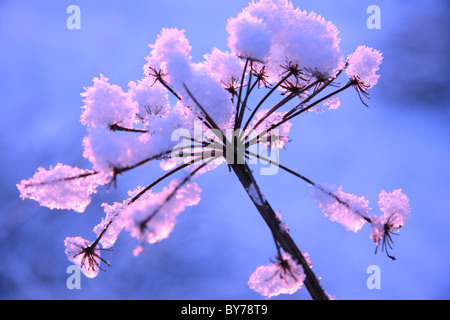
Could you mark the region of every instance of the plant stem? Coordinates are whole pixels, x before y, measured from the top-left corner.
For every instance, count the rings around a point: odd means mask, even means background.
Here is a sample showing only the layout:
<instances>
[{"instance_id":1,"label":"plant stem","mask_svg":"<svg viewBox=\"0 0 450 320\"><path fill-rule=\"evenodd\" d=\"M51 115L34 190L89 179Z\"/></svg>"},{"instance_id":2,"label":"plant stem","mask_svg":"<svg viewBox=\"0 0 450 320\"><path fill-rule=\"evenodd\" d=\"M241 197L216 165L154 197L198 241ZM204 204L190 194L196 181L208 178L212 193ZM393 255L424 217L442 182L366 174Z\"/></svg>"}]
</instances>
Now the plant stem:
<instances>
[{"instance_id":1,"label":"plant stem","mask_svg":"<svg viewBox=\"0 0 450 320\"><path fill-rule=\"evenodd\" d=\"M328 296L321 286L319 281L307 262L301 251L288 233L281 229L279 220L267 200L264 199L251 171L247 164L233 164L231 167L237 176L239 180L249 195L252 201L274 236L276 242L278 242L283 250L291 255L291 257L297 261L297 263L303 267L306 277L304 283L313 300L329 300ZM249 189L252 185L258 192L260 200L254 198L254 196L249 194Z\"/></svg>"},{"instance_id":2,"label":"plant stem","mask_svg":"<svg viewBox=\"0 0 450 320\"><path fill-rule=\"evenodd\" d=\"M245 131L258 110L265 101L280 85L284 83L284 81L288 79L292 74L292 72L290 72L284 76L276 85L272 87L268 93L262 98L249 117L242 130L242 132L246 132Z\"/></svg>"}]
</instances>

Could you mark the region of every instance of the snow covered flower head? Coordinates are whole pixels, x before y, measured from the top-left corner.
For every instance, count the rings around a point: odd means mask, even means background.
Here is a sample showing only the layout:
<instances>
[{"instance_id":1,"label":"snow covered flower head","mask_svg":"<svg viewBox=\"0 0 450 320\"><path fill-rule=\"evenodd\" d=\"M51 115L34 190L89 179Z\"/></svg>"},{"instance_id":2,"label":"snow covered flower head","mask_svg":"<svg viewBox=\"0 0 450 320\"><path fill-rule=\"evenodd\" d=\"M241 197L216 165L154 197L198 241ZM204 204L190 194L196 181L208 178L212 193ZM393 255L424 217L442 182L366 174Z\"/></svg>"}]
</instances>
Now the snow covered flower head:
<instances>
[{"instance_id":1,"label":"snow covered flower head","mask_svg":"<svg viewBox=\"0 0 450 320\"><path fill-rule=\"evenodd\" d=\"M234 173L270 230L277 254L271 265L261 266L249 277L249 286L266 297L285 293L292 294L305 285L314 299L329 299L311 268L311 264L290 236L289 228L281 219L281 214L274 211L259 186L250 165L267 163L280 169L296 176L312 187L312 197L326 217L341 224L348 230L358 232L366 222L372 224L372 241L386 249L391 247L391 232L401 227L409 213L408 200L400 191L379 194L382 216L370 216L368 200L342 191L342 187L319 184L282 164L279 155L290 141L291 129L298 117L339 109L340 101L337 95L352 87L367 97L367 90L379 81L376 72L381 61L381 53L361 45L344 63L337 27L314 12L301 11L286 0L262 0L250 4L234 17L229 19L227 24L229 53L215 48L198 63L191 58L191 47L184 31L176 28L163 29L150 49L144 68L144 78L128 82L128 88L123 89L101 74L93 79L93 84L81 94L84 102L80 120L88 132L83 140L84 156L92 165L92 169L81 169L60 164L47 170L40 167L33 177L17 184L21 197L32 199L49 208L84 212L99 186L116 186L121 175L157 160L163 172L159 178L129 191L127 200L102 205L105 216L94 228L95 240L89 241L79 237L68 237L65 241L67 258L80 267L86 276L95 278L104 263L109 267L110 262L101 257L101 251L114 247L120 233L125 230L139 242L133 254L139 255L145 246L167 239L174 230L178 216L188 208L199 203L202 191L194 179L219 167L226 167ZM341 86L337 79L345 72L348 76L346 84ZM167 182L167 186L156 192L155 187Z\"/></svg>"},{"instance_id":2,"label":"snow covered flower head","mask_svg":"<svg viewBox=\"0 0 450 320\"><path fill-rule=\"evenodd\" d=\"M281 294L293 294L302 287L305 276L302 266L298 265L291 256L285 253L283 256L277 256L277 261L272 261L272 264L258 267L250 277L248 283L249 287L267 298L269 298Z\"/></svg>"},{"instance_id":3,"label":"snow covered flower head","mask_svg":"<svg viewBox=\"0 0 450 320\"><path fill-rule=\"evenodd\" d=\"M343 65L343 55L339 47L340 40L337 36L339 31L331 22L327 22L324 18L312 12L308 13L293 7L291 2L283 0L263 0L258 2L253 2L234 18L230 19L227 28L230 35L228 40L230 48L237 54L265 62L268 75L275 81L280 80L281 67L289 63L300 66L305 69L328 76L334 75Z\"/></svg>"},{"instance_id":4,"label":"snow covered flower head","mask_svg":"<svg viewBox=\"0 0 450 320\"><path fill-rule=\"evenodd\" d=\"M351 54L347 57L348 65L345 71L350 78L355 78L362 82L367 88L371 88L376 85L380 76L376 74L382 61L382 55L380 51L361 45Z\"/></svg>"},{"instance_id":5,"label":"snow covered flower head","mask_svg":"<svg viewBox=\"0 0 450 320\"><path fill-rule=\"evenodd\" d=\"M260 61L264 61L267 57L272 43L272 36L263 20L253 16L246 12L235 18L230 19L227 28L230 35L228 39L228 45L232 50L235 53L240 57L248 58Z\"/></svg>"},{"instance_id":6,"label":"snow covered flower head","mask_svg":"<svg viewBox=\"0 0 450 320\"><path fill-rule=\"evenodd\" d=\"M383 190L380 192L378 204L380 208L380 210L383 214L379 216L375 216L371 217L372 225L372 230L371 239L377 244L377 250L381 243L382 251L386 251L386 253L393 261L396 257L391 256L388 251L393 245L392 235L398 235L398 229L402 228L410 214L410 209L409 200L405 194L403 194L401 189L397 189L391 192L387 192Z\"/></svg>"}]
</instances>

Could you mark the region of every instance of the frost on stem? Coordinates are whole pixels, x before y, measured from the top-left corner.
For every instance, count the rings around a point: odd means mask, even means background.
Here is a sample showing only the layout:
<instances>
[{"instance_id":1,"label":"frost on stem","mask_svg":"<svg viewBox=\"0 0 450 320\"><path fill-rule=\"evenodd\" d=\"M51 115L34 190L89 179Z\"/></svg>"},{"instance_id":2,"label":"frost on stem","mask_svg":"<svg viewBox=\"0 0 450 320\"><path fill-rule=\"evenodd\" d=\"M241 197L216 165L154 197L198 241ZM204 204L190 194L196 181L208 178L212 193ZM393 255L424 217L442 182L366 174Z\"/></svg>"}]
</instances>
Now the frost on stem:
<instances>
[{"instance_id":1,"label":"frost on stem","mask_svg":"<svg viewBox=\"0 0 450 320\"><path fill-rule=\"evenodd\" d=\"M249 287L267 298L269 298L281 294L293 294L302 287L305 276L302 266L296 264L289 254L285 253L282 257L278 256L276 261L269 265L259 266L251 276L248 281Z\"/></svg>"},{"instance_id":2,"label":"frost on stem","mask_svg":"<svg viewBox=\"0 0 450 320\"><path fill-rule=\"evenodd\" d=\"M138 107L137 104L129 100L120 86L113 84L109 84L109 79L100 74L100 78L95 77L93 80L94 84L92 87L85 88L85 92L80 95L84 98L85 105L81 116L81 123L89 127L106 126L118 123L125 127L131 127L135 120L135 116L138 111Z\"/></svg>"},{"instance_id":3,"label":"frost on stem","mask_svg":"<svg viewBox=\"0 0 450 320\"><path fill-rule=\"evenodd\" d=\"M289 226L288 228L287 224L282 221L281 212L276 212L276 217L279 222L279 227L282 232L288 233L290 232L289 230ZM306 256L305 257L306 259Z\"/></svg>"},{"instance_id":4,"label":"frost on stem","mask_svg":"<svg viewBox=\"0 0 450 320\"><path fill-rule=\"evenodd\" d=\"M165 151L171 150L175 143L170 141L170 135L166 132L163 134L140 134L132 132L125 132L121 131L115 132L110 132L105 128L92 128L83 140L84 151L83 156L91 162L95 170L111 176L114 175L114 170L130 167L147 159L157 158L154 160L161 160Z\"/></svg>"},{"instance_id":5,"label":"frost on stem","mask_svg":"<svg viewBox=\"0 0 450 320\"><path fill-rule=\"evenodd\" d=\"M150 190L140 194L140 192L145 188L139 187L129 192L129 198L120 203L115 202L111 205L104 203L102 205L107 216L94 228L94 232L98 235L102 235L99 241L103 248L109 248L114 245L121 231L125 228L130 234L141 242L156 243L168 237L175 225L177 216L184 211L187 206L195 206L200 200L201 189L194 183L185 185L174 179L169 185L160 192L156 193ZM137 199L135 198L139 193L140 195Z\"/></svg>"},{"instance_id":6,"label":"frost on stem","mask_svg":"<svg viewBox=\"0 0 450 320\"><path fill-rule=\"evenodd\" d=\"M111 248L115 243L121 231L123 230L126 216L123 214L123 211L130 199L128 199L120 203L116 202L111 205L103 202L102 206L106 215L99 224L95 226L93 230L98 236L103 235L99 241L103 248Z\"/></svg>"},{"instance_id":7,"label":"frost on stem","mask_svg":"<svg viewBox=\"0 0 450 320\"><path fill-rule=\"evenodd\" d=\"M200 200L200 196L201 190L196 183L186 184L187 178L181 182L174 180L165 188L160 192L156 193L150 190L142 193L144 188L138 186L135 190L129 191L129 198L120 203L115 202L111 205L104 203L102 205L107 216L94 228L94 232L98 235L97 241L105 249L111 248L115 243L119 235L124 228L128 231L141 242L155 243L167 238L173 229L176 222L176 218L188 206L196 205ZM142 251L143 247L140 244L135 251L135 256Z\"/></svg>"},{"instance_id":8,"label":"frost on stem","mask_svg":"<svg viewBox=\"0 0 450 320\"><path fill-rule=\"evenodd\" d=\"M108 179L94 171L86 170L58 163L55 167L51 167L47 170L41 167L37 171L30 179L21 181L17 186L19 190L22 199L28 198L39 202L41 206L47 207L51 209L62 209L73 210L82 213L91 201L91 195L97 192L97 186L107 184Z\"/></svg>"},{"instance_id":9,"label":"frost on stem","mask_svg":"<svg viewBox=\"0 0 450 320\"><path fill-rule=\"evenodd\" d=\"M174 180L159 193L155 193L150 190L146 192L138 199L134 203L129 203L122 214L125 216L124 223L125 228L130 234L141 242L147 242L151 244L158 242L168 237L175 225L177 216L187 208L185 207L197 205L200 200L200 196L201 190L196 183L191 183L178 189L179 181ZM143 189L139 187L129 194L132 195L138 194Z\"/></svg>"},{"instance_id":10,"label":"frost on stem","mask_svg":"<svg viewBox=\"0 0 450 320\"><path fill-rule=\"evenodd\" d=\"M247 192L253 201L255 203L260 206L262 206L265 199L263 195L261 194L253 182L249 187L248 186Z\"/></svg>"},{"instance_id":11,"label":"frost on stem","mask_svg":"<svg viewBox=\"0 0 450 320\"><path fill-rule=\"evenodd\" d=\"M342 225L348 230L356 232L361 229L364 224L367 220L368 212L368 201L363 198L365 197L358 197L352 194L349 194L342 191L342 186L329 186L324 184L322 185L314 185L311 194L312 199L316 202L326 216L332 221L336 221Z\"/></svg>"}]
</instances>

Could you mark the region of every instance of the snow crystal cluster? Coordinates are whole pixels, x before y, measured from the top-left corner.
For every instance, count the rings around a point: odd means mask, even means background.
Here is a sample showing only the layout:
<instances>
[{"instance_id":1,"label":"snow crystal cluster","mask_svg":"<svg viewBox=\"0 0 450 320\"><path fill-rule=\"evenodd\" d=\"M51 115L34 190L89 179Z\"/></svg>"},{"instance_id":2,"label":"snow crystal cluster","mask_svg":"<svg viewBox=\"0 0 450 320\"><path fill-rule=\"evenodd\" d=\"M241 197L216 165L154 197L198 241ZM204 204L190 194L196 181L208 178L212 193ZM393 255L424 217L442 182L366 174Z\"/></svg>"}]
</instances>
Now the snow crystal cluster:
<instances>
[{"instance_id":1,"label":"snow crystal cluster","mask_svg":"<svg viewBox=\"0 0 450 320\"><path fill-rule=\"evenodd\" d=\"M135 202L127 206L124 213L127 217L124 226L127 231L142 242L155 243L167 238L172 231L175 224L177 216L188 206L195 206L200 200L200 196L201 190L196 183L188 184L176 190L179 186L179 182L174 180L159 193L155 193L148 191Z\"/></svg>"},{"instance_id":2,"label":"snow crystal cluster","mask_svg":"<svg viewBox=\"0 0 450 320\"><path fill-rule=\"evenodd\" d=\"M338 29L330 22L313 12L309 13L293 7L291 2L283 0L263 0L250 3L237 17L229 19L227 30L229 34L228 43L233 52L240 56L252 58L259 61L263 61L267 68L268 73L273 82L278 81L283 73L282 66L289 62L318 73L329 76L334 75L344 64L344 57L339 46Z\"/></svg>"},{"instance_id":3,"label":"snow crystal cluster","mask_svg":"<svg viewBox=\"0 0 450 320\"><path fill-rule=\"evenodd\" d=\"M82 107L83 111L81 117L81 124L91 127L106 126L118 123L126 127L131 127L134 121L136 112L138 111L136 103L128 100L127 94L125 94L120 86L109 83L109 79L100 74L100 78L95 77L93 80L94 85L91 87L85 88L85 92L80 95L84 98L85 106Z\"/></svg>"},{"instance_id":4,"label":"snow crystal cluster","mask_svg":"<svg viewBox=\"0 0 450 320\"><path fill-rule=\"evenodd\" d=\"M69 166L60 163L48 170L41 168L28 180L22 180L17 186L21 194L22 199L28 198L37 201L43 206L53 209L60 209L73 210L82 213L91 201L91 195L97 192L97 186L107 184L107 179L103 176L92 171Z\"/></svg>"}]
</instances>

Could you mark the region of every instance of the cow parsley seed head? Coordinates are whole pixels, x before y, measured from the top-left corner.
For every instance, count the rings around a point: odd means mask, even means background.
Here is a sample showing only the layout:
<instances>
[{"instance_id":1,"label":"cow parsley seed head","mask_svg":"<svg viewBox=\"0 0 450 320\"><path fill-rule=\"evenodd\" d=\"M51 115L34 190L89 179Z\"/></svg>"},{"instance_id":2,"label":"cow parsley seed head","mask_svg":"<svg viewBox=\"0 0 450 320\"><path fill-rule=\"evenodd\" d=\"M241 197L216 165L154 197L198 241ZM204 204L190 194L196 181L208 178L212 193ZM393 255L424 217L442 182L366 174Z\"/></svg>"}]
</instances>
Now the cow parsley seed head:
<instances>
[{"instance_id":1,"label":"cow parsley seed head","mask_svg":"<svg viewBox=\"0 0 450 320\"><path fill-rule=\"evenodd\" d=\"M403 194L401 189L397 189L391 192L381 191L379 197L379 203L380 211L384 214L377 216L373 216L370 218L372 222L372 233L370 237L377 245L377 250L380 244L383 252L384 250L391 259L395 260L395 257L391 256L388 250L393 248L393 235L398 235L399 228L402 228L410 214L409 200L405 194Z\"/></svg>"},{"instance_id":2,"label":"cow parsley seed head","mask_svg":"<svg viewBox=\"0 0 450 320\"><path fill-rule=\"evenodd\" d=\"M109 266L109 262L108 262L101 257L100 251L105 250L100 248L96 240L92 243L86 240L81 237L67 237L64 241L66 249L65 252L69 260L70 261L80 268L80 270L89 278L95 278L100 270L105 271L100 266L102 262Z\"/></svg>"},{"instance_id":3,"label":"cow parsley seed head","mask_svg":"<svg viewBox=\"0 0 450 320\"><path fill-rule=\"evenodd\" d=\"M268 265L259 266L251 276L248 281L249 287L267 298L271 298L280 294L293 294L302 287L305 275L302 267L295 262L289 254L285 253L282 257L280 255L272 264Z\"/></svg>"},{"instance_id":4,"label":"cow parsley seed head","mask_svg":"<svg viewBox=\"0 0 450 320\"><path fill-rule=\"evenodd\" d=\"M84 101L83 111L81 117L81 124L91 127L97 127L101 126L106 127L110 125L118 123L127 127L131 127L135 120L135 115L138 111L138 105L133 101L129 100L126 93L124 93L121 87L114 84L110 84L108 79L101 74L99 78L95 77L93 80L94 84L93 86L85 88L85 92L80 95L84 97Z\"/></svg>"},{"instance_id":5,"label":"cow parsley seed head","mask_svg":"<svg viewBox=\"0 0 450 320\"><path fill-rule=\"evenodd\" d=\"M136 114L140 121L145 124L144 128L146 128L163 116L170 112L170 105L167 90L159 83L149 77L145 77L137 82L131 81L127 84L129 88L128 92L128 96L131 101L136 103L138 107L138 111Z\"/></svg>"},{"instance_id":6,"label":"cow parsley seed head","mask_svg":"<svg viewBox=\"0 0 450 320\"><path fill-rule=\"evenodd\" d=\"M363 83L367 88L370 88L377 84L378 80L380 76L376 74L382 61L382 55L380 51L361 45L351 54L347 58L348 65L345 71L348 76L352 79L357 79Z\"/></svg>"},{"instance_id":7,"label":"cow parsley seed head","mask_svg":"<svg viewBox=\"0 0 450 320\"><path fill-rule=\"evenodd\" d=\"M260 170L261 174L275 174L280 168L312 186L311 196L329 220L339 222L348 230L356 232L367 222L373 225L371 239L387 253L393 246L392 237L403 225L409 215L409 201L400 189L380 194L379 204L382 215L369 216L368 200L343 192L340 186L321 185L280 163L278 153L287 144L294 119L310 111L320 113L327 109L337 109L340 104L338 94L351 87L356 90L363 104L362 96L368 97L367 90L378 82L377 72L382 59L381 52L364 46L358 47L345 64L339 45L338 30L333 24L314 12L301 11L288 0L262 0L252 2L227 23L229 53L215 48L199 62L192 62L191 48L183 29L164 28L151 46L144 68L144 78L128 82L128 90L124 90L100 74L82 94L84 104L80 120L87 128L87 135L83 140L83 156L91 162L92 170L85 170L60 164L47 170L40 167L33 177L17 184L21 197L33 199L52 209L71 209L82 213L99 185L116 185L121 174L157 160L163 173L144 187L138 187L128 193L128 199L110 204L102 203L105 216L93 229L97 237L93 243L77 236L65 239L67 257L89 277L95 277L103 264L110 265L99 253L113 247L123 229L140 241L133 254L139 255L148 243L153 244L169 237L180 215L187 207L199 204L201 190L193 180L197 175L204 174L225 163L230 172L234 172L271 231L277 252L276 259L272 264L258 267L247 282L250 287L267 298L283 293L294 294L302 285L307 271L309 281L307 288L313 298L328 299L314 274L309 256L301 252L290 237L289 229L270 205L259 186L249 165L269 163L274 170ZM351 79L343 86L339 85L338 79L344 70ZM166 186L156 191L161 184L167 182ZM329 93L325 92L333 87L338 87Z\"/></svg>"}]
</instances>

